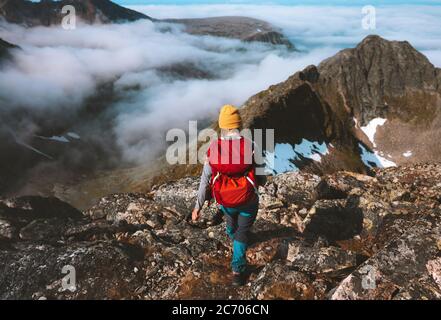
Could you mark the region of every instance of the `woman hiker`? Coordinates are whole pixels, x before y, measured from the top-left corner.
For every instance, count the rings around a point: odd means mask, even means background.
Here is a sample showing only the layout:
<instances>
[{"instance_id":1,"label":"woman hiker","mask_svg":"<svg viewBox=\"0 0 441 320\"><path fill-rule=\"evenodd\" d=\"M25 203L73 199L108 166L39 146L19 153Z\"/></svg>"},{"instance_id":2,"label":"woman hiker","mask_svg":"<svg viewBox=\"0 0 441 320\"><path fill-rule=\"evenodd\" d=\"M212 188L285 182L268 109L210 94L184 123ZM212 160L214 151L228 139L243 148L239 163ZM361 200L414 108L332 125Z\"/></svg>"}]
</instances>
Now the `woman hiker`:
<instances>
[{"instance_id":1,"label":"woman hiker","mask_svg":"<svg viewBox=\"0 0 441 320\"><path fill-rule=\"evenodd\" d=\"M250 230L256 218L259 204L258 187L256 180L254 156L254 142L240 135L241 120L238 109L230 105L226 105L221 109L219 117L219 126L221 130L221 138L211 142L203 169L195 208L192 213L192 220L195 221L199 218L201 210L206 200L214 199L219 205L227 220L226 232L233 243L233 254L231 264L233 275L233 285L238 286L244 285L246 280L245 274L247 265L246 252L249 242Z\"/></svg>"}]
</instances>

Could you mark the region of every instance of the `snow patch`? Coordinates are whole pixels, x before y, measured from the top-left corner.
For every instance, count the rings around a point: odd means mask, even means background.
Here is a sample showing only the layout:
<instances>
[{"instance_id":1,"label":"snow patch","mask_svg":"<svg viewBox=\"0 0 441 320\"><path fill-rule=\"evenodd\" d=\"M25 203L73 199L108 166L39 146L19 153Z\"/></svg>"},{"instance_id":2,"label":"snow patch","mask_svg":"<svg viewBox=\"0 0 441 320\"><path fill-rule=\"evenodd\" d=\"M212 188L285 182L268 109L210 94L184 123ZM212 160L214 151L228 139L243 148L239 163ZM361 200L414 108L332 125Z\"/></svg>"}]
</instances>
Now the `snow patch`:
<instances>
[{"instance_id":1,"label":"snow patch","mask_svg":"<svg viewBox=\"0 0 441 320\"><path fill-rule=\"evenodd\" d=\"M386 158L383 151L374 150L377 146L375 142L375 137L378 126L382 126L386 123L387 119L377 117L371 120L367 125L360 128L366 135L368 137L374 148L373 152L369 151L361 144L358 145L361 150L361 154L360 155L362 160L365 165L372 168L373 167L385 168L390 167L395 167L396 163ZM392 158L390 154L388 154L387 157Z\"/></svg>"},{"instance_id":2,"label":"snow patch","mask_svg":"<svg viewBox=\"0 0 441 320\"><path fill-rule=\"evenodd\" d=\"M270 152L266 151L265 153L266 165L266 172L269 173L279 174L280 173L292 171L299 171L298 167L292 162L294 159L298 159L298 157L294 150L293 146L290 144L276 144L274 152Z\"/></svg>"},{"instance_id":3,"label":"snow patch","mask_svg":"<svg viewBox=\"0 0 441 320\"><path fill-rule=\"evenodd\" d=\"M359 128L359 124L357 119L354 117L353 116L353 120L355 124L355 127Z\"/></svg>"},{"instance_id":4,"label":"snow patch","mask_svg":"<svg viewBox=\"0 0 441 320\"><path fill-rule=\"evenodd\" d=\"M321 162L321 159L322 155L325 155L329 153L327 145L324 143L312 142L305 139L302 139L302 141L299 145L295 145L294 149L297 153L306 158L309 158L315 161Z\"/></svg>"},{"instance_id":5,"label":"snow patch","mask_svg":"<svg viewBox=\"0 0 441 320\"><path fill-rule=\"evenodd\" d=\"M381 156L377 151L371 152L366 149L362 144L359 144L359 148L361 149L361 158L364 164L369 167L371 168L376 167L382 168L395 167L396 165L395 163Z\"/></svg>"},{"instance_id":6,"label":"snow patch","mask_svg":"<svg viewBox=\"0 0 441 320\"><path fill-rule=\"evenodd\" d=\"M81 138L80 135L79 135L76 133L72 132L68 132L67 135L68 136L71 138L78 140Z\"/></svg>"},{"instance_id":7,"label":"snow patch","mask_svg":"<svg viewBox=\"0 0 441 320\"><path fill-rule=\"evenodd\" d=\"M404 153L403 154L404 157L408 157L407 158L412 156L412 151L408 150L410 151L408 151Z\"/></svg>"},{"instance_id":8,"label":"snow patch","mask_svg":"<svg viewBox=\"0 0 441 320\"><path fill-rule=\"evenodd\" d=\"M40 136L36 136L39 138L45 140L49 140L59 142L65 143L69 143L69 141L66 137L62 136L56 136L48 137Z\"/></svg>"},{"instance_id":9,"label":"snow patch","mask_svg":"<svg viewBox=\"0 0 441 320\"><path fill-rule=\"evenodd\" d=\"M301 143L294 145L286 143L276 143L274 152L265 151L266 165L266 172L278 174L291 171L298 171L299 169L294 163L294 161L298 161L303 158L307 158L320 163L322 156L329 153L328 146L324 143L314 142L304 139L302 139Z\"/></svg>"},{"instance_id":10,"label":"snow patch","mask_svg":"<svg viewBox=\"0 0 441 320\"><path fill-rule=\"evenodd\" d=\"M68 143L69 143L69 141L66 137L62 136L51 136L53 137L49 137L48 140L51 140L59 142Z\"/></svg>"},{"instance_id":11,"label":"snow patch","mask_svg":"<svg viewBox=\"0 0 441 320\"><path fill-rule=\"evenodd\" d=\"M378 126L382 126L386 123L387 119L381 118L374 118L365 126L361 127L361 129L366 135L372 143L375 148L376 146L375 142L374 140L377 129Z\"/></svg>"},{"instance_id":12,"label":"snow patch","mask_svg":"<svg viewBox=\"0 0 441 320\"><path fill-rule=\"evenodd\" d=\"M37 136L37 137L44 140L48 140L65 143L69 143L70 141L68 138L79 140L81 137L77 134L73 132L69 132L65 135L67 136L51 136L53 137Z\"/></svg>"}]
</instances>

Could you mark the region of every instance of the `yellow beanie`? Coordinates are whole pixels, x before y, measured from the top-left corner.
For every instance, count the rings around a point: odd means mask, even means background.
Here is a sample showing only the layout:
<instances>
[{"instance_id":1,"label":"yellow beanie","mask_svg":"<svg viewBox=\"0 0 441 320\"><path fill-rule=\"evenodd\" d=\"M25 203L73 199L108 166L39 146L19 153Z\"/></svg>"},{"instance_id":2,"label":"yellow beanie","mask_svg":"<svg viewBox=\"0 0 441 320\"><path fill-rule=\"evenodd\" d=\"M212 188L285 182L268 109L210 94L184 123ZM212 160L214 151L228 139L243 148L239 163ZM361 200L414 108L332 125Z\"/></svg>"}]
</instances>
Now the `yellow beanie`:
<instances>
[{"instance_id":1,"label":"yellow beanie","mask_svg":"<svg viewBox=\"0 0 441 320\"><path fill-rule=\"evenodd\" d=\"M241 125L241 120L240 115L238 109L231 105L227 105L223 106L220 112L219 119L219 127L222 129L239 129Z\"/></svg>"}]
</instances>

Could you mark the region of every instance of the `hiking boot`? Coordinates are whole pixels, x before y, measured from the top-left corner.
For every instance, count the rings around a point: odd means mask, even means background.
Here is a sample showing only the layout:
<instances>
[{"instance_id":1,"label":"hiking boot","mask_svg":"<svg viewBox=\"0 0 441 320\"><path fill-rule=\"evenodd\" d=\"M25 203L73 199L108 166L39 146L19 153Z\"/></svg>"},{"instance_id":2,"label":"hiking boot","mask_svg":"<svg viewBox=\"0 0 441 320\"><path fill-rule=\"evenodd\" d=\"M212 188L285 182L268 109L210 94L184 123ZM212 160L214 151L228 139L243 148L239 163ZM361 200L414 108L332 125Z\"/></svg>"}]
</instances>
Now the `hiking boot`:
<instances>
[{"instance_id":1,"label":"hiking boot","mask_svg":"<svg viewBox=\"0 0 441 320\"><path fill-rule=\"evenodd\" d=\"M246 282L245 273L233 273L233 276L232 285L236 287L240 287L244 285L245 285Z\"/></svg>"}]
</instances>

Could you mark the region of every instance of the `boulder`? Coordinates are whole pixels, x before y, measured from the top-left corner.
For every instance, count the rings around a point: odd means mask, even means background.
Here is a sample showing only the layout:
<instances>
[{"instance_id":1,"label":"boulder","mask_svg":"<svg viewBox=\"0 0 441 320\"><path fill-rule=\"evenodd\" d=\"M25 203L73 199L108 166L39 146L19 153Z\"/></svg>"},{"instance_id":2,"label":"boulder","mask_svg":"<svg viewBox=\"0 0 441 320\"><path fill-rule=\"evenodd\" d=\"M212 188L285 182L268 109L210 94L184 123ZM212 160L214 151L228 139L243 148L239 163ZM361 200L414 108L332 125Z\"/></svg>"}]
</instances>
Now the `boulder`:
<instances>
[{"instance_id":1,"label":"boulder","mask_svg":"<svg viewBox=\"0 0 441 320\"><path fill-rule=\"evenodd\" d=\"M305 274L301 272L293 270L283 263L279 261L276 261L269 264L261 271L252 285L251 290L251 297L255 299L264 300L305 300L320 299L324 297L323 287L319 285L320 282L315 283Z\"/></svg>"},{"instance_id":2,"label":"boulder","mask_svg":"<svg viewBox=\"0 0 441 320\"><path fill-rule=\"evenodd\" d=\"M22 243L14 246L14 250L0 250L0 280L1 286L0 299L38 299L43 297L49 299L117 299L135 297L135 288L137 281L137 275L133 272L134 268L142 259L142 252L136 256L128 246L116 245L109 243L96 242L98 243L78 243L67 246L38 245ZM67 274L64 270L70 270L68 274L74 276L75 280L69 281L67 286L63 286L62 280ZM69 284L74 286L73 291L69 290Z\"/></svg>"},{"instance_id":3,"label":"boulder","mask_svg":"<svg viewBox=\"0 0 441 320\"><path fill-rule=\"evenodd\" d=\"M313 244L308 244L307 242L300 240L286 240L279 250L286 252L286 256L287 264L296 270L308 273L319 274L328 274L332 273L336 274L341 271L352 268L357 266L357 255L353 252L348 250L344 250L338 247L331 246L327 246L320 241Z\"/></svg>"},{"instance_id":4,"label":"boulder","mask_svg":"<svg viewBox=\"0 0 441 320\"><path fill-rule=\"evenodd\" d=\"M332 299L384 299L388 300L396 298L405 299L441 298L441 291L437 282L439 274L437 255L441 252L438 246L441 236L440 218L435 219L420 218L401 236L391 241L381 250L362 264L339 285L331 296Z\"/></svg>"},{"instance_id":5,"label":"boulder","mask_svg":"<svg viewBox=\"0 0 441 320\"><path fill-rule=\"evenodd\" d=\"M346 200L318 200L310 210L304 221L305 229L305 233L309 234L312 236L321 236L331 241L350 239L359 234L360 234L363 228L363 214L361 210L355 207L348 206Z\"/></svg>"}]
</instances>

